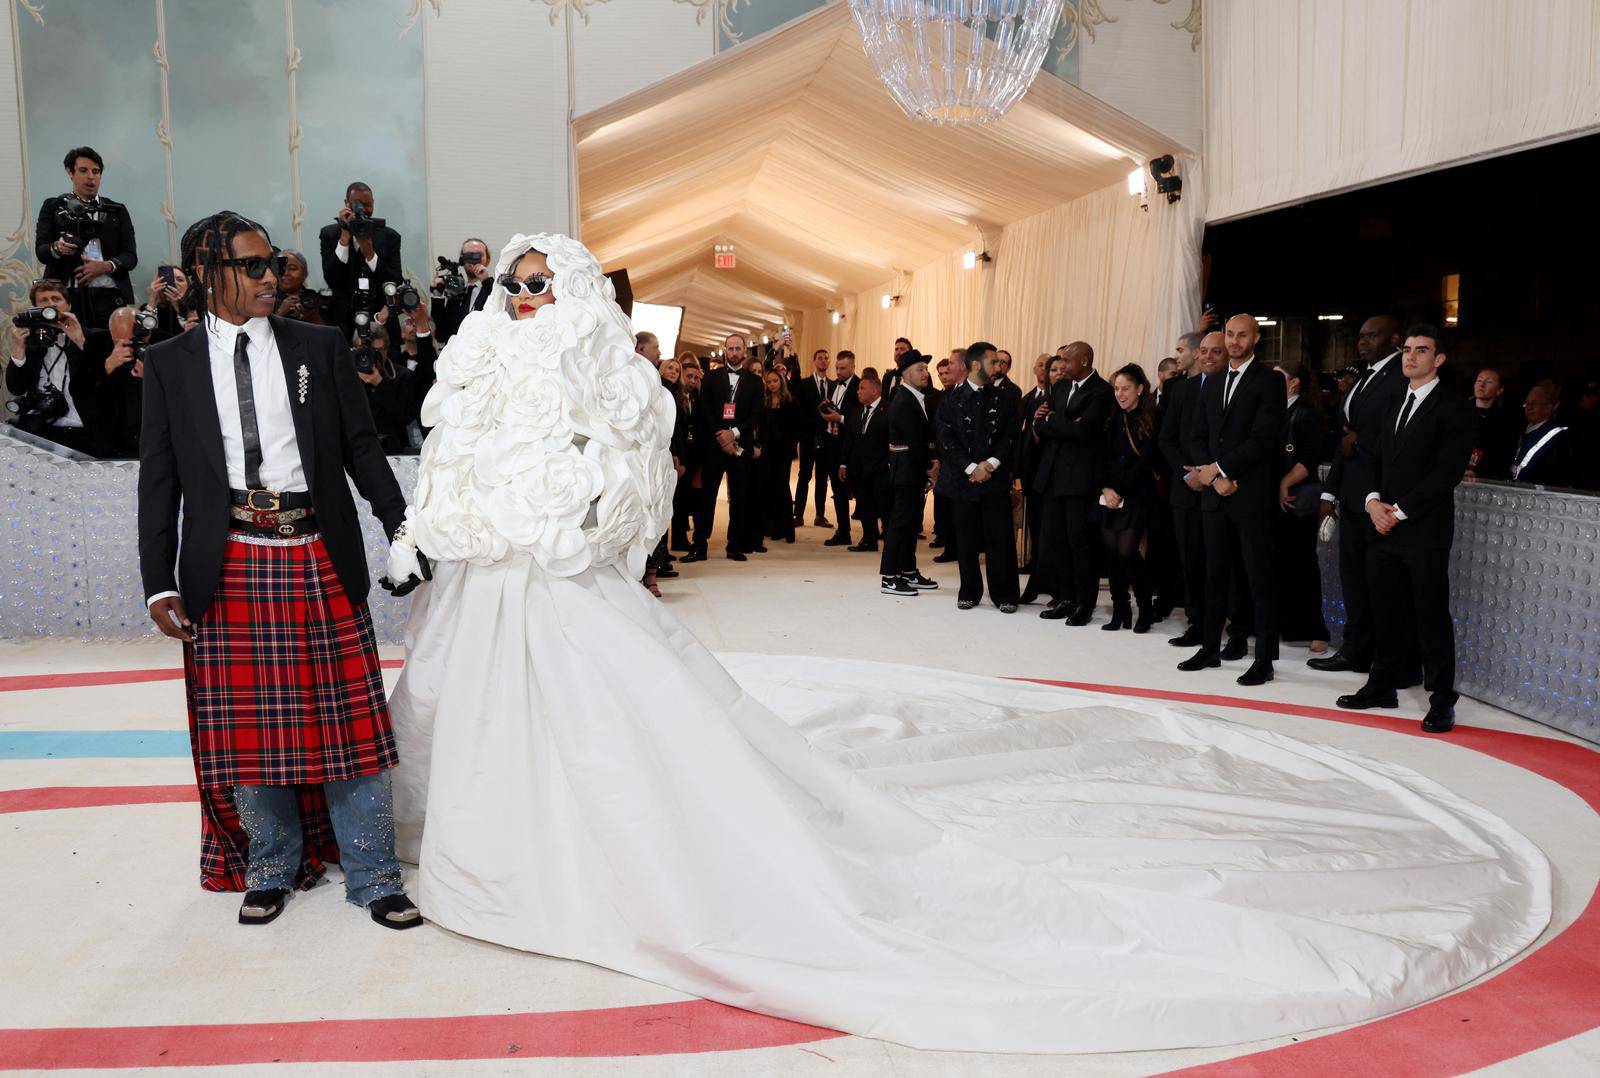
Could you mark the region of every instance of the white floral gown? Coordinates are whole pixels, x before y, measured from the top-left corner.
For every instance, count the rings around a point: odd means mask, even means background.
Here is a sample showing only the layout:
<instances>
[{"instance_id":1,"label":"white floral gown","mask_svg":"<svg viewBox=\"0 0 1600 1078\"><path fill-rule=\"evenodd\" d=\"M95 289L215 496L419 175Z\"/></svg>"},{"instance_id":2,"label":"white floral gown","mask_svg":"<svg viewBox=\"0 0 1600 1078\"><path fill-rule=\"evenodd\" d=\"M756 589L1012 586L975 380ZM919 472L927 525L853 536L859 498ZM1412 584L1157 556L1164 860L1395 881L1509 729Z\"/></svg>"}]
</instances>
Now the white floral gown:
<instances>
[{"instance_id":1,"label":"white floral gown","mask_svg":"<svg viewBox=\"0 0 1600 1078\"><path fill-rule=\"evenodd\" d=\"M589 252L560 236L516 237L501 256L502 272L531 244L548 253L559 301L525 322L509 322L496 299L467 319L440 359L412 522L415 543L435 560L435 578L417 591L408 628L408 659L391 705L401 755L394 796L402 853L419 862L419 904L436 925L497 944L594 963L730 1005L925 1048L1028 1052L1113 1051L1234 1043L1360 1020L1437 996L1508 959L1536 937L1549 918L1549 868L1538 850L1505 822L1411 771L1232 723L1038 686L840 660L746 657L718 661L636 582L671 509L670 402L641 358Z\"/></svg>"}]
</instances>

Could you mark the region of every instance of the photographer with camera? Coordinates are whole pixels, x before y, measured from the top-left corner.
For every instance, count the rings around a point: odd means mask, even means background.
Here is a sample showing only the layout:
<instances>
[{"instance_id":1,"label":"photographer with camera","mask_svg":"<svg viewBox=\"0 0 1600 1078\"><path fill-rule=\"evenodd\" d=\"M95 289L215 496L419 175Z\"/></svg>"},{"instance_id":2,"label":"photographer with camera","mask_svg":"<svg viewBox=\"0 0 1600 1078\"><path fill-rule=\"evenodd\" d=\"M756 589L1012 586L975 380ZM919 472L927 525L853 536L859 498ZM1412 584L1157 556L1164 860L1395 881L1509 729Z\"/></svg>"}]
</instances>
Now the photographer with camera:
<instances>
[{"instance_id":1,"label":"photographer with camera","mask_svg":"<svg viewBox=\"0 0 1600 1078\"><path fill-rule=\"evenodd\" d=\"M441 255L437 257L439 272L431 286L431 315L440 347L456 332L467 313L482 309L493 286L493 267L486 242L477 238L470 238L462 243L458 260L453 261Z\"/></svg>"},{"instance_id":2,"label":"photographer with camera","mask_svg":"<svg viewBox=\"0 0 1600 1078\"><path fill-rule=\"evenodd\" d=\"M369 185L359 181L348 184L344 205L338 211L336 220L320 229L319 239L323 277L333 299L333 309L328 316L329 323L341 325L348 333L353 327L353 295L363 277L370 280L372 288L380 288L385 282L400 282L403 278L401 259L401 238L382 218L374 217L374 195Z\"/></svg>"},{"instance_id":3,"label":"photographer with camera","mask_svg":"<svg viewBox=\"0 0 1600 1078\"><path fill-rule=\"evenodd\" d=\"M150 310L128 306L113 311L108 324L110 351L103 364L106 377L101 389L103 424L108 436L105 456L115 459L138 459L142 405L144 356L150 343L171 338L161 330L159 317Z\"/></svg>"},{"instance_id":4,"label":"photographer with camera","mask_svg":"<svg viewBox=\"0 0 1600 1078\"><path fill-rule=\"evenodd\" d=\"M305 256L297 250L285 250L281 252L282 265L275 311L277 315L316 325L327 325L327 294L310 288L307 284L309 269Z\"/></svg>"},{"instance_id":5,"label":"photographer with camera","mask_svg":"<svg viewBox=\"0 0 1600 1078\"><path fill-rule=\"evenodd\" d=\"M414 417L416 397L414 390L415 375L408 366L396 363L390 358L394 349L389 338L390 308L382 305L366 323L357 320L352 357L358 377L364 385L369 406L384 454L393 455L411 451L408 427Z\"/></svg>"},{"instance_id":6,"label":"photographer with camera","mask_svg":"<svg viewBox=\"0 0 1600 1078\"><path fill-rule=\"evenodd\" d=\"M12 398L6 406L15 427L91 456L101 456L109 441L101 424L100 391L106 377L103 364L107 339L105 334L86 330L71 310L66 284L60 281L47 279L34 282L29 291L30 308L14 315L5 383Z\"/></svg>"},{"instance_id":7,"label":"photographer with camera","mask_svg":"<svg viewBox=\"0 0 1600 1078\"><path fill-rule=\"evenodd\" d=\"M164 264L159 266L147 289L146 301L142 309L156 316L157 326L153 341L169 339L185 331L184 316L189 306L189 279L180 267Z\"/></svg>"},{"instance_id":8,"label":"photographer with camera","mask_svg":"<svg viewBox=\"0 0 1600 1078\"><path fill-rule=\"evenodd\" d=\"M38 213L35 240L35 255L44 268L44 278L65 283L72 306L86 329L105 329L112 310L135 301L129 273L138 264L133 222L125 205L99 196L104 161L96 151L86 146L67 151L63 163L72 187L71 191L45 200Z\"/></svg>"}]
</instances>

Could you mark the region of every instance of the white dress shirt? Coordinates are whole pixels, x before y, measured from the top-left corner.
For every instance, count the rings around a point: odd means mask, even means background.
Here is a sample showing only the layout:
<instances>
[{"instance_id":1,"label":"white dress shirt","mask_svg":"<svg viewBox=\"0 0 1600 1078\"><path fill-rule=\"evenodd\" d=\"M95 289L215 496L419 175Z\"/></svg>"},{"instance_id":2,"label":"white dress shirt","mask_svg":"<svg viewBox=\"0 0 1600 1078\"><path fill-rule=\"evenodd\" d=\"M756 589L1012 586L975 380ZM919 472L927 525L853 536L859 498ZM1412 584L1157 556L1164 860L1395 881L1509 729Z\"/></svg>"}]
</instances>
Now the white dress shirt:
<instances>
[{"instance_id":1,"label":"white dress shirt","mask_svg":"<svg viewBox=\"0 0 1600 1078\"><path fill-rule=\"evenodd\" d=\"M1001 463L998 458L991 457L985 459L992 469L998 469ZM969 378L967 385L971 387L974 392L980 392L983 387L976 382ZM979 462L971 462L965 469L966 474L971 475L977 468Z\"/></svg>"},{"instance_id":2,"label":"white dress shirt","mask_svg":"<svg viewBox=\"0 0 1600 1078\"><path fill-rule=\"evenodd\" d=\"M1344 418L1349 422L1350 416L1350 405L1353 399L1371 385L1389 362L1401 354L1398 350L1371 365L1369 371L1346 396L1342 406Z\"/></svg>"},{"instance_id":3,"label":"white dress shirt","mask_svg":"<svg viewBox=\"0 0 1600 1078\"><path fill-rule=\"evenodd\" d=\"M246 490L243 436L233 361L236 337L241 330L248 335L251 378L262 454L260 477L264 489L281 492L303 492L308 490L290 408L289 387L270 322L264 317L252 318L242 328L209 315L205 318L210 362L230 488Z\"/></svg>"},{"instance_id":4,"label":"white dress shirt","mask_svg":"<svg viewBox=\"0 0 1600 1078\"><path fill-rule=\"evenodd\" d=\"M1421 408L1424 401L1439 383L1439 378L1435 376L1420 388L1408 388L1407 397L1403 400L1395 422L1395 430L1399 429L1400 416L1406 414L1406 400L1410 400L1412 401L1408 423L1415 420L1416 414ZM1369 492L1363 504L1368 506L1374 500L1381 500L1381 493L1377 491ZM1394 512L1397 519L1403 521L1408 518L1396 502Z\"/></svg>"},{"instance_id":5,"label":"white dress shirt","mask_svg":"<svg viewBox=\"0 0 1600 1078\"><path fill-rule=\"evenodd\" d=\"M901 386L905 389L911 392L923 413L926 419L927 415L924 391L920 390L913 386L902 381Z\"/></svg>"},{"instance_id":6,"label":"white dress shirt","mask_svg":"<svg viewBox=\"0 0 1600 1078\"><path fill-rule=\"evenodd\" d=\"M350 257L350 243L341 243L336 246L335 253L340 262L348 264ZM369 271L375 271L378 264L378 257L375 250L372 258L363 260Z\"/></svg>"}]
</instances>

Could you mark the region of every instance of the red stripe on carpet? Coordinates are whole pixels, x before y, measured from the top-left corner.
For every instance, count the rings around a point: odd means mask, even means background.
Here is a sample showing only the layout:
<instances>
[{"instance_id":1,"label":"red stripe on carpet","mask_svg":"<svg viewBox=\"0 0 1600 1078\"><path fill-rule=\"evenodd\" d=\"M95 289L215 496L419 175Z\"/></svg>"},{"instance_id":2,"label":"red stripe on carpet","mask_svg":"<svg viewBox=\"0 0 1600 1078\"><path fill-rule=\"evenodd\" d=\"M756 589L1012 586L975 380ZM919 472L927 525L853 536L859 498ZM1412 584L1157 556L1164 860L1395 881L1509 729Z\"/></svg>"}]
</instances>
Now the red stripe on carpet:
<instances>
[{"instance_id":1,"label":"red stripe on carpet","mask_svg":"<svg viewBox=\"0 0 1600 1078\"><path fill-rule=\"evenodd\" d=\"M53 787L0 790L0 814L80 808L193 802L198 800L197 788L191 784L173 785L83 787Z\"/></svg>"},{"instance_id":2,"label":"red stripe on carpet","mask_svg":"<svg viewBox=\"0 0 1600 1078\"><path fill-rule=\"evenodd\" d=\"M182 679L184 675L182 667L72 672L45 674L0 676L0 692L87 687L156 682ZM397 669L403 666L403 659L380 660L380 666L386 669Z\"/></svg>"},{"instance_id":3,"label":"red stripe on carpet","mask_svg":"<svg viewBox=\"0 0 1600 1078\"><path fill-rule=\"evenodd\" d=\"M728 1051L806 1043L842 1037L842 1033L761 1015L701 1000L687 1002L596 1010L456 1017L169 1026L0 1030L0 1069L36 1069L216 1066L267 1063L360 1062L633 1056Z\"/></svg>"}]
</instances>

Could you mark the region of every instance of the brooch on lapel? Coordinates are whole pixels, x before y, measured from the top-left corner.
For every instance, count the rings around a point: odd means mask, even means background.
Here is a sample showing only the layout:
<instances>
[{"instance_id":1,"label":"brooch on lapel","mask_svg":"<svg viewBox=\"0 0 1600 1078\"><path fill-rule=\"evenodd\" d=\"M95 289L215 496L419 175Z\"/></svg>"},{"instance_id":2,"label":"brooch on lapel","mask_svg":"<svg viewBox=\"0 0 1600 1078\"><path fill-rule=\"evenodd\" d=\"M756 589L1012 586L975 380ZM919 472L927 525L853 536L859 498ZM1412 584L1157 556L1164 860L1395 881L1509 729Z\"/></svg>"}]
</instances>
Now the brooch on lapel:
<instances>
[{"instance_id":1,"label":"brooch on lapel","mask_svg":"<svg viewBox=\"0 0 1600 1078\"><path fill-rule=\"evenodd\" d=\"M309 372L307 367L302 363L298 369L298 400L301 405L306 403L309 381Z\"/></svg>"}]
</instances>

